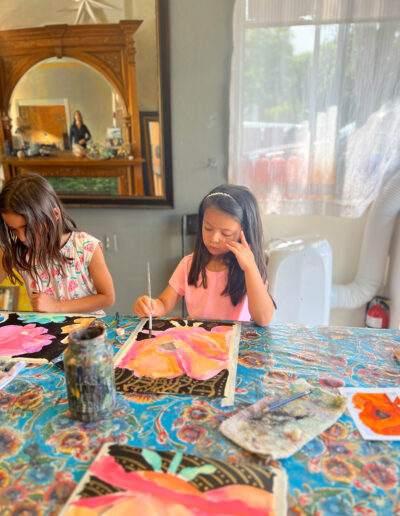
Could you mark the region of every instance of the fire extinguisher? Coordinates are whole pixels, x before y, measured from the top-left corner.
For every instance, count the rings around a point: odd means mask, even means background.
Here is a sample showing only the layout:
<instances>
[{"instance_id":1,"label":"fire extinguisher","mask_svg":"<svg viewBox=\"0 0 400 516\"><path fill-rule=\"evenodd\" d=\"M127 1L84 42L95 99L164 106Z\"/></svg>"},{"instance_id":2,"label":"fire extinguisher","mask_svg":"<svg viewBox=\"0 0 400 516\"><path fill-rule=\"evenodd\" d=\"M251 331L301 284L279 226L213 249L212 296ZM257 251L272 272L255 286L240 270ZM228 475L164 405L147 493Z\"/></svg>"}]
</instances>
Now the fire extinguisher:
<instances>
[{"instance_id":1,"label":"fire extinguisher","mask_svg":"<svg viewBox=\"0 0 400 516\"><path fill-rule=\"evenodd\" d=\"M389 298L382 296L375 296L367 305L366 309L365 326L371 328L375 328L380 329L389 327L388 326L390 309L389 306L390 301Z\"/></svg>"}]
</instances>

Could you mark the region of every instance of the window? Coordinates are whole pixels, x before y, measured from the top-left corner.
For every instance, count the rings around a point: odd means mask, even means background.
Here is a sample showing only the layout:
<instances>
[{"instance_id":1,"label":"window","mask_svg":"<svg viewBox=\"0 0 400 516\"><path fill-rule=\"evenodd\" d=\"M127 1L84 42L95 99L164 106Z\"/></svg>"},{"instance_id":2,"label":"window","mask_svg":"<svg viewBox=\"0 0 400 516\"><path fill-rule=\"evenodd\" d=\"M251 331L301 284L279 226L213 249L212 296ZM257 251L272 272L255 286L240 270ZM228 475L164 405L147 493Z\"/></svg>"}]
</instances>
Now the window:
<instances>
[{"instance_id":1,"label":"window","mask_svg":"<svg viewBox=\"0 0 400 516\"><path fill-rule=\"evenodd\" d=\"M400 168L400 3L393 0L280 0L236 0L234 16L234 48L231 79L230 162L229 178L230 182L248 185L255 194L264 213L299 214L309 213L359 217L376 196L379 186Z\"/></svg>"}]
</instances>

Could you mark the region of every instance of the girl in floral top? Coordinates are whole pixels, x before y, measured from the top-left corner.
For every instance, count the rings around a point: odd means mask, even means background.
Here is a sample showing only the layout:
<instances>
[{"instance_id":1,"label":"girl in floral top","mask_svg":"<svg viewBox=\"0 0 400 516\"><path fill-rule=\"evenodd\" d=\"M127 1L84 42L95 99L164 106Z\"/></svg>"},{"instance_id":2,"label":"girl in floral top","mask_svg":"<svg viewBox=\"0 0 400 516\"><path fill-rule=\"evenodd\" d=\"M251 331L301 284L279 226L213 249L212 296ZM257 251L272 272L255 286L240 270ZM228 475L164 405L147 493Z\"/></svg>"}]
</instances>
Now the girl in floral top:
<instances>
[{"instance_id":1,"label":"girl in floral top","mask_svg":"<svg viewBox=\"0 0 400 516\"><path fill-rule=\"evenodd\" d=\"M106 265L99 240L77 229L75 222L68 216L51 185L40 175L33 173L26 173L15 176L6 183L0 195L0 236L2 247L0 254L0 283L8 275L13 283L20 282L14 271L22 276L31 301L33 310L38 312L103 313L102 309L112 306L115 298L112 278Z\"/></svg>"}]
</instances>

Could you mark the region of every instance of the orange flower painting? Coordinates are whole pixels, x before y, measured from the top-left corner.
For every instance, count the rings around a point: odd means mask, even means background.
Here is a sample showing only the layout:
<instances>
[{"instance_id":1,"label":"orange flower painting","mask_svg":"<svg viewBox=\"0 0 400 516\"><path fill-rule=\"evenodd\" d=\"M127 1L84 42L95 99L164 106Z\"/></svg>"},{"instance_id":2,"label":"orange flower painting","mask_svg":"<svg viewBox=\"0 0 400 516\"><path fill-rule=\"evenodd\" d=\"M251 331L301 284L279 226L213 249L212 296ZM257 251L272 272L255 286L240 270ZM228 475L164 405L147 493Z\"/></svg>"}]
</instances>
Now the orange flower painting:
<instances>
[{"instance_id":1,"label":"orange flower painting","mask_svg":"<svg viewBox=\"0 0 400 516\"><path fill-rule=\"evenodd\" d=\"M388 388L367 388L343 387L338 390L348 398L347 407L359 431L364 439L371 440L390 440L400 441L400 389L396 387Z\"/></svg>"},{"instance_id":2,"label":"orange flower painting","mask_svg":"<svg viewBox=\"0 0 400 516\"><path fill-rule=\"evenodd\" d=\"M160 394L164 393L223 398L223 406L232 405L234 401L237 361L240 336L240 323L215 321L200 321L177 318L153 320L152 334L149 335L148 328L143 326L127 340L114 359L116 389L124 393Z\"/></svg>"},{"instance_id":3,"label":"orange flower painting","mask_svg":"<svg viewBox=\"0 0 400 516\"><path fill-rule=\"evenodd\" d=\"M103 491L96 496L82 496L85 490L84 485L77 489L79 495L75 499L74 494L61 515L70 516L122 516L128 514L138 514L160 516L213 516L223 514L227 516L271 516L276 514L276 497L268 476L259 469L246 468L246 476L235 470L235 465L220 461L202 460L202 464L194 467L181 468L180 463L185 457L180 451L176 453L167 471L162 471L162 453L147 449L142 449L142 455L148 463L148 469L128 471L110 455L100 455L89 468L90 475L105 482L119 491L115 492ZM230 472L230 480L223 486L221 480L224 469L219 470L219 464ZM125 447L119 449L118 457L126 453L130 454L134 453L135 448ZM202 488L197 487L195 479L200 475L206 482L199 481ZM137 459L130 464L139 465L142 459L137 451Z\"/></svg>"},{"instance_id":4,"label":"orange flower painting","mask_svg":"<svg viewBox=\"0 0 400 516\"><path fill-rule=\"evenodd\" d=\"M227 368L229 356L229 344L232 331L232 326L217 326L208 331L201 327L180 327L170 328L159 333L156 337L136 342L118 364L119 367L132 370L137 377L145 376L152 378L175 378L185 373L192 378L199 380L206 380L213 377L223 369Z\"/></svg>"},{"instance_id":5,"label":"orange flower painting","mask_svg":"<svg viewBox=\"0 0 400 516\"><path fill-rule=\"evenodd\" d=\"M360 411L358 415L361 421L376 434L385 435L400 435L400 400L397 396L393 401L384 393L358 393L353 396L353 401L354 407Z\"/></svg>"}]
</instances>

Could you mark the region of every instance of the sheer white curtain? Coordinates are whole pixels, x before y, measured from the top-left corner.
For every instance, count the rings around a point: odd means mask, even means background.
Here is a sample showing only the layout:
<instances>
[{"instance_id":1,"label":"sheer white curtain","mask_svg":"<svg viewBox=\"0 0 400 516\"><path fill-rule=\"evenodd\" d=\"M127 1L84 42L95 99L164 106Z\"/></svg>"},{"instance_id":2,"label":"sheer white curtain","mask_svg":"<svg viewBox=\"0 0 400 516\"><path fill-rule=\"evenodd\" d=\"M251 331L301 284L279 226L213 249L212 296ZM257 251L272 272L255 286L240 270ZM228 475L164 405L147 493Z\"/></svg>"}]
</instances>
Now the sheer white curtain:
<instances>
[{"instance_id":1,"label":"sheer white curtain","mask_svg":"<svg viewBox=\"0 0 400 516\"><path fill-rule=\"evenodd\" d=\"M255 194L264 213L296 214L323 214L358 218L375 198L381 184L392 175L400 172L400 0L235 0L233 25L234 43L231 74L229 182L248 185Z\"/></svg>"}]
</instances>

